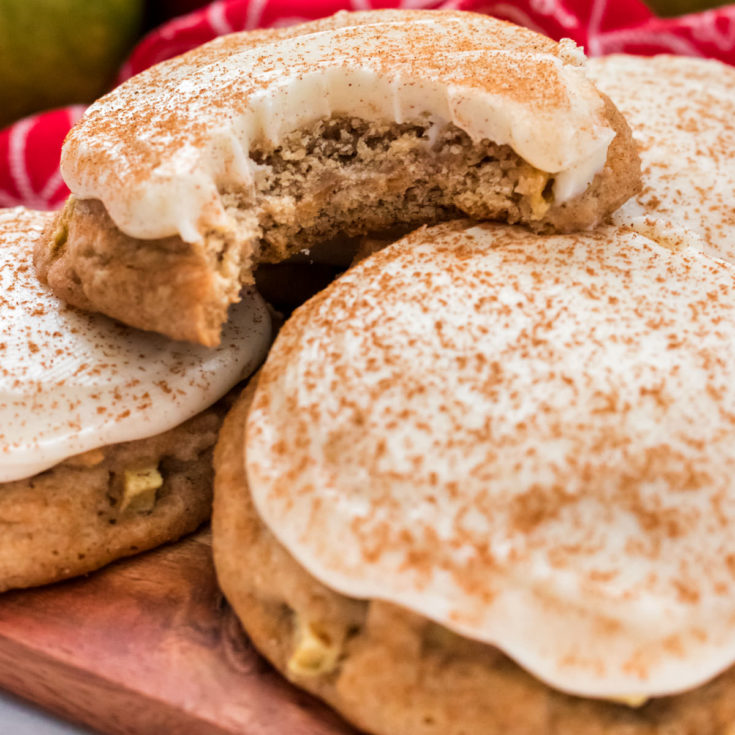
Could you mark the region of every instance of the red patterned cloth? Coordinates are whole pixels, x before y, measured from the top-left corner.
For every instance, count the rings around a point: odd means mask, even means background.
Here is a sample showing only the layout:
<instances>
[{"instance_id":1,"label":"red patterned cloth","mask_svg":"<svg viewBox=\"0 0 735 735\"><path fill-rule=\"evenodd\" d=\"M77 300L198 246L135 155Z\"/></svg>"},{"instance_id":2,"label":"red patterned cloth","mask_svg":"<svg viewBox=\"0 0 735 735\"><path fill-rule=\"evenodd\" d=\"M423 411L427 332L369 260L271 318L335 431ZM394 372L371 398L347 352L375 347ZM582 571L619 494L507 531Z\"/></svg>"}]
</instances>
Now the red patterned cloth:
<instances>
[{"instance_id":1,"label":"red patterned cloth","mask_svg":"<svg viewBox=\"0 0 735 735\"><path fill-rule=\"evenodd\" d=\"M648 55L670 53L710 57L735 65L735 5L673 19L659 19L639 0L312 0L308 3L298 0L219 0L202 9L173 20L152 32L142 40L120 71L118 79L122 81L156 63L184 52L217 36L239 30L284 25L325 16L342 9L358 10L389 7L434 8L456 8L491 14L531 28L554 38L571 37L591 56L620 52ZM74 106L23 119L0 132L0 206L24 205L35 208L55 208L62 203L68 192L61 179L58 168L60 150L65 134L84 109Z\"/></svg>"}]
</instances>

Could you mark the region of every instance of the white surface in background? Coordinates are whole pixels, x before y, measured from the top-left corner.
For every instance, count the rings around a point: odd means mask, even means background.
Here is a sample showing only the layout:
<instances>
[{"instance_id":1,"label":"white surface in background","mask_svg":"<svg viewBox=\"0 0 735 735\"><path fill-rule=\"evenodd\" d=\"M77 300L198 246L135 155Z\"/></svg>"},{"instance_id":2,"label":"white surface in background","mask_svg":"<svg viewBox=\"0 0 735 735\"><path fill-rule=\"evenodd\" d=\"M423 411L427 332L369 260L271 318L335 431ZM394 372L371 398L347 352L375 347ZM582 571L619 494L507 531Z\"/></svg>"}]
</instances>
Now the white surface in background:
<instances>
[{"instance_id":1,"label":"white surface in background","mask_svg":"<svg viewBox=\"0 0 735 735\"><path fill-rule=\"evenodd\" d=\"M6 692L0 691L0 732L15 735L91 735L94 731L72 724L64 722L32 704L24 701Z\"/></svg>"}]
</instances>

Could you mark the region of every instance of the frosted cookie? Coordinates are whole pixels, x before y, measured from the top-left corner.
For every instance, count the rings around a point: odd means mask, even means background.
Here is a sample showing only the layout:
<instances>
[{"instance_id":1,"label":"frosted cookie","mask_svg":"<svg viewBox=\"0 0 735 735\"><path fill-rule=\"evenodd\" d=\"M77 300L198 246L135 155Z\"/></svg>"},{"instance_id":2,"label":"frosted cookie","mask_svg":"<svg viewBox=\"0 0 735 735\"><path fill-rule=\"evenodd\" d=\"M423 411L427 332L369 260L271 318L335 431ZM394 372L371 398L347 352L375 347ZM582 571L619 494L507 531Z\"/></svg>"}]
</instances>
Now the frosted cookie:
<instances>
[{"instance_id":1,"label":"frosted cookie","mask_svg":"<svg viewBox=\"0 0 735 735\"><path fill-rule=\"evenodd\" d=\"M258 378L225 421L215 454L214 549L219 582L255 644L291 681L325 699L357 726L376 735L570 735L721 735L735 728L735 538L735 268L692 249L674 251L634 232L609 227L587 234L539 237L515 227L451 223L419 231L360 262L296 312L282 329Z\"/></svg>"},{"instance_id":2,"label":"frosted cookie","mask_svg":"<svg viewBox=\"0 0 735 735\"><path fill-rule=\"evenodd\" d=\"M601 90L610 95L631 124L642 162L643 189L615 214L615 220L622 223L631 223L643 233L657 227L673 225L672 229L685 229L699 237L706 253L735 262L735 69L717 61L665 55L650 58L622 55L615 55L591 60L587 69Z\"/></svg>"},{"instance_id":3,"label":"frosted cookie","mask_svg":"<svg viewBox=\"0 0 735 735\"><path fill-rule=\"evenodd\" d=\"M171 540L197 527L208 516L211 505L211 452L226 406L218 400L257 366L270 343L270 324L266 306L255 293L247 293L235 308L219 349L209 349L176 342L114 323L106 317L82 313L55 298L36 278L32 263L32 243L53 215L16 209L0 211L0 590L46 583L90 571L116 559Z\"/></svg>"},{"instance_id":4,"label":"frosted cookie","mask_svg":"<svg viewBox=\"0 0 735 735\"><path fill-rule=\"evenodd\" d=\"M221 39L144 72L95 103L66 139L61 170L74 195L36 249L39 276L63 299L83 309L100 311L135 326L209 345L217 344L228 305L236 300L242 283L251 283L254 263L278 261L338 234L351 236L400 224L413 225L464 215L524 223L537 230L571 230L593 226L638 190L639 163L627 124L612 104L585 78L583 53L569 40L558 43L527 30L482 15L444 11L378 11L338 16L285 29L242 33Z\"/></svg>"}]
</instances>

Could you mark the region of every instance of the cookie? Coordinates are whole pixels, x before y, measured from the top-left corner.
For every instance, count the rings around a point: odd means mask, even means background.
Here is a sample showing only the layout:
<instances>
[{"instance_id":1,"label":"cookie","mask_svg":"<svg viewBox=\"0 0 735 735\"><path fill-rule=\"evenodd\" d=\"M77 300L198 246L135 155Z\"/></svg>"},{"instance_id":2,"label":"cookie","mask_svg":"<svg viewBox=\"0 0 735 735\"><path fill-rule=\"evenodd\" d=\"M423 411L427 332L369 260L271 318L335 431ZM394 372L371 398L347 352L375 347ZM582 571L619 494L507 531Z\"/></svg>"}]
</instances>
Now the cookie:
<instances>
[{"instance_id":1,"label":"cookie","mask_svg":"<svg viewBox=\"0 0 735 735\"><path fill-rule=\"evenodd\" d=\"M610 95L631 125L641 158L643 189L614 215L617 222L631 225L643 233L662 226L683 232L682 237L691 240L692 233L700 238L700 245L707 254L735 262L735 79L735 68L717 61L686 57L663 55L650 58L622 55L614 55L590 60L587 71L602 91Z\"/></svg>"},{"instance_id":2,"label":"cookie","mask_svg":"<svg viewBox=\"0 0 735 735\"><path fill-rule=\"evenodd\" d=\"M63 303L37 281L32 263L32 243L54 215L21 209L0 210L0 528L0 591L51 582L90 571L115 559L169 541L193 529L207 518L211 505L211 452L226 406L219 400L260 363L270 342L270 321L265 303L254 293L246 294L226 331L221 347L215 350L170 341L162 336L138 332L100 315L85 314Z\"/></svg>"},{"instance_id":3,"label":"cookie","mask_svg":"<svg viewBox=\"0 0 735 735\"><path fill-rule=\"evenodd\" d=\"M242 33L220 39L140 74L95 103L67 137L62 156L62 172L74 195L35 249L39 275L64 300L83 309L102 312L134 326L208 345L217 344L227 311L258 262L278 262L325 239L448 219L463 213L472 217L524 223L535 230L572 230L594 226L635 192L639 183L639 163L627 124L614 105L585 78L583 53L569 40L557 44L528 30L486 16L456 11L400 11L349 13L285 29Z\"/></svg>"},{"instance_id":4,"label":"cookie","mask_svg":"<svg viewBox=\"0 0 735 735\"><path fill-rule=\"evenodd\" d=\"M607 227L588 234L539 237L517 228L461 222L420 230L359 263L295 313L282 329L254 386L227 418L215 455L214 548L219 582L257 647L292 681L328 701L357 726L378 735L581 733L720 735L735 727L732 541L735 393L729 378L735 365L735 269L692 248L677 251L624 228Z\"/></svg>"},{"instance_id":5,"label":"cookie","mask_svg":"<svg viewBox=\"0 0 735 735\"><path fill-rule=\"evenodd\" d=\"M0 542L0 591L46 584L93 571L117 559L142 552L191 532L208 519L211 509L212 485L212 451L226 407L220 404L171 430L147 439L110 445L75 456L29 478L0 483L0 524L3 530Z\"/></svg>"}]
</instances>

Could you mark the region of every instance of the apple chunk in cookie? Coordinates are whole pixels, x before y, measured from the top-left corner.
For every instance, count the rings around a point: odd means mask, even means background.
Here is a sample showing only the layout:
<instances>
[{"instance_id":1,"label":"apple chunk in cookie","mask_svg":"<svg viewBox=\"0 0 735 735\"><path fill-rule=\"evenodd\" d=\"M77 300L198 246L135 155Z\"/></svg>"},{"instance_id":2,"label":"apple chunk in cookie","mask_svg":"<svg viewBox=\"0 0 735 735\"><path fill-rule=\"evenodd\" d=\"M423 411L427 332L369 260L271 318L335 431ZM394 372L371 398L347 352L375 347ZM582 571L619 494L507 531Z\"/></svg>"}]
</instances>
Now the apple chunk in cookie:
<instances>
[{"instance_id":1,"label":"apple chunk in cookie","mask_svg":"<svg viewBox=\"0 0 735 735\"><path fill-rule=\"evenodd\" d=\"M65 141L61 171L74 196L39 243L35 256L39 273L59 297L83 309L100 311L135 326L210 345L217 344L227 308L259 262L275 262L338 235L358 235L399 225L414 226L464 215L523 223L536 230L564 231L592 227L637 191L640 165L626 123L614 106L584 75L584 55L570 40L557 43L528 30L485 16L460 11L398 11L350 13L285 29L233 34L159 65L126 82L92 106Z\"/></svg>"},{"instance_id":2,"label":"apple chunk in cookie","mask_svg":"<svg viewBox=\"0 0 735 735\"><path fill-rule=\"evenodd\" d=\"M735 500L735 268L692 249L673 250L626 228L606 227L585 234L541 236L507 226L458 222L421 229L362 261L295 312L281 330L258 377L225 421L215 459L214 546L219 582L257 647L293 682L323 698L362 729L378 735L483 734L498 735L725 733L735 727L735 579L733 575Z\"/></svg>"},{"instance_id":3,"label":"apple chunk in cookie","mask_svg":"<svg viewBox=\"0 0 735 735\"><path fill-rule=\"evenodd\" d=\"M93 570L117 558L169 541L195 528L209 516L211 501L211 453L226 406L218 401L261 362L269 345L271 328L268 310L258 295L250 291L233 310L219 349L210 349L178 342L120 325L103 316L82 313L58 300L36 277L32 263L32 241L54 215L21 209L0 210L0 590L46 583Z\"/></svg>"}]
</instances>

